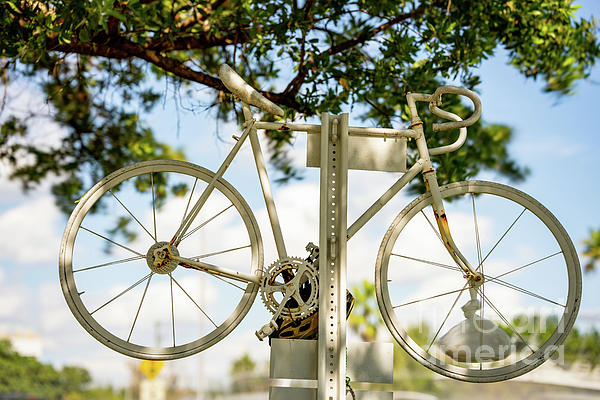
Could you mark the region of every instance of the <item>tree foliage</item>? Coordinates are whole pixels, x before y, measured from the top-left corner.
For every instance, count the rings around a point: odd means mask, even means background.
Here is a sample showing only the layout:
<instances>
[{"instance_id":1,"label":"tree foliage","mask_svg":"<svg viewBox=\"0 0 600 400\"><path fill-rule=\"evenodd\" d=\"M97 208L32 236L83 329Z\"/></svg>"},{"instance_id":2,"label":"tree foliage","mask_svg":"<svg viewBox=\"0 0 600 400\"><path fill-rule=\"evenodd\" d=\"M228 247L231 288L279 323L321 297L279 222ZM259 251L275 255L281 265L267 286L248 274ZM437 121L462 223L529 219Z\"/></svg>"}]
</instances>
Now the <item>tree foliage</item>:
<instances>
[{"instance_id":1,"label":"tree foliage","mask_svg":"<svg viewBox=\"0 0 600 400\"><path fill-rule=\"evenodd\" d=\"M353 285L350 290L355 299L355 304L348 319L348 326L359 335L362 341L369 342L375 341L379 330L383 324L375 296L375 284L369 281L365 280L358 285Z\"/></svg>"},{"instance_id":2,"label":"tree foliage","mask_svg":"<svg viewBox=\"0 0 600 400\"><path fill-rule=\"evenodd\" d=\"M370 281L363 281L360 285L355 285L350 289L356 300L355 306L350 316L348 327L366 341L376 341L378 333L385 327L376 302L374 287ZM600 363L600 332L595 328L584 331L577 327L573 326L564 342L551 358L558 361L559 365L568 367L577 362L586 363L593 371ZM546 342L559 326L559 319L555 316L542 316L538 314L519 314L512 318L510 327L500 321L496 321L498 327L511 336L515 336L514 328L525 342L519 340L515 344L519 350L529 344L537 348ZM440 390L435 381L433 372L422 366L394 342L394 384L397 390L409 390L427 392L435 392ZM435 332L426 322L422 321L417 325L407 327L408 336L419 346L426 348L431 342Z\"/></svg>"},{"instance_id":3,"label":"tree foliage","mask_svg":"<svg viewBox=\"0 0 600 400\"><path fill-rule=\"evenodd\" d=\"M552 357L554 359L569 366L578 361L588 364L592 370L600 364L600 333L595 327L588 330L582 330L575 326L571 329L565 341ZM555 316L550 316L546 317L538 315L528 315L522 314L513 317L512 324L526 342L531 345L540 346L553 334L559 325L559 319ZM502 323L498 326L509 334L513 334L512 329ZM519 342L519 346L525 346L523 342Z\"/></svg>"},{"instance_id":4,"label":"tree foliage","mask_svg":"<svg viewBox=\"0 0 600 400\"><path fill-rule=\"evenodd\" d=\"M588 257L588 261L584 267L585 272L590 272L595 270L597 264L600 263L600 230L592 230L588 239L584 241L584 246L585 244L583 255Z\"/></svg>"},{"instance_id":5,"label":"tree foliage","mask_svg":"<svg viewBox=\"0 0 600 400\"><path fill-rule=\"evenodd\" d=\"M265 369L261 370L247 353L232 362L230 369L230 375L232 379L231 390L234 393L264 392L268 390L268 383Z\"/></svg>"},{"instance_id":6,"label":"tree foliage","mask_svg":"<svg viewBox=\"0 0 600 400\"><path fill-rule=\"evenodd\" d=\"M28 188L53 175L59 177L52 190L65 212L93 180L126 163L156 158L183 158L183 154L158 141L142 118L159 102L156 79L167 79L190 108L217 106L217 117L231 119L233 106L216 74L218 65L227 61L270 100L284 106L289 116L299 112L307 117L321 111L337 113L349 106L359 106L371 123L386 126L405 123L408 118L403 96L409 91L431 91L442 82L455 81L474 89L479 83L476 67L500 48L507 49L511 65L528 77L545 81L547 91L570 94L576 81L587 76L599 53L595 21L576 18L571 0L498 1L494 0L384 0L306 1L290 0L253 1L247 0L110 0L5 0L0 3L0 43L1 71L5 85L24 81L36 83L48 101L50 113L17 115L5 107L0 135L0 157L12 163L14 177ZM483 169L495 170L512 178L521 179L527 171L512 161L506 149L512 132L507 127L479 124L471 130L470 138L456 158L438 158L440 181L469 178ZM56 122L65 131L60 143L47 147L31 144L31 120L41 117ZM283 180L296 174L284 154L290 136L273 133L271 149L275 165L284 172ZM432 146L449 141L447 134L430 137ZM455 100L448 107L465 115L464 105ZM193 95L200 86L212 89L199 99Z\"/></svg>"},{"instance_id":7,"label":"tree foliage","mask_svg":"<svg viewBox=\"0 0 600 400\"><path fill-rule=\"evenodd\" d=\"M350 290L355 299L355 304L348 320L348 327L360 336L361 340L369 342L376 341L379 333L384 327L383 320L381 316L375 295L375 287L372 282L365 280L357 285L353 285ZM437 390L433 376L434 374L431 370L424 368L400 347L396 342L394 342L393 361L393 381L395 390L433 392ZM409 335L419 344L425 346L432 333L426 324L409 328Z\"/></svg>"},{"instance_id":8,"label":"tree foliage","mask_svg":"<svg viewBox=\"0 0 600 400\"><path fill-rule=\"evenodd\" d=\"M29 395L48 400L67 400L90 399L117 400L123 398L123 393L115 392L112 387L96 388L90 388L91 377L88 371L80 367L66 366L59 370L50 365L39 362L36 358L23 356L14 351L8 341L0 340L0 390L0 394L5 393L17 395Z\"/></svg>"}]
</instances>

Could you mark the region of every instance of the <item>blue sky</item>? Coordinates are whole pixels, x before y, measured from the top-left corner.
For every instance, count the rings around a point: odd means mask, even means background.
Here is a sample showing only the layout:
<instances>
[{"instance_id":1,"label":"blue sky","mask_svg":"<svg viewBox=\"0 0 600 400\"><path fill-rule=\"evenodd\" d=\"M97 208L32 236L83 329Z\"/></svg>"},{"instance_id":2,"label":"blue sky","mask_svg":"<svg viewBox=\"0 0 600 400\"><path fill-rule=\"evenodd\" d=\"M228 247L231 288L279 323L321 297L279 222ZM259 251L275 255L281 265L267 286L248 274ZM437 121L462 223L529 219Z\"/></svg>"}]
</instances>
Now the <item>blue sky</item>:
<instances>
[{"instance_id":1,"label":"blue sky","mask_svg":"<svg viewBox=\"0 0 600 400\"><path fill-rule=\"evenodd\" d=\"M596 66L589 79L577 83L575 95L559 97L542 92L543 83L527 80L507 64L506 52L498 51L494 57L482 64L480 71L483 83L480 87L484 122L508 124L515 133L510 148L512 156L532 171L529 177L517 187L536 198L557 216L571 236L580 253L591 228L600 228L600 218L594 210L600 196L597 174L599 161L600 133L596 120L600 90L600 67ZM68 310L59 287L56 261L65 219L55 208L46 185L26 195L22 194L17 185L6 180L6 169L0 169L0 227L0 289L4 302L0 309L0 334L30 331L41 335L44 343L44 360L55 364L74 363L88 366L98 381L125 384L128 379L128 365L135 362L100 345L78 326ZM164 107L159 107L148 121L162 140L185 149L189 159L214 170L227 153L229 133L236 128L225 123L218 127L226 143L216 140L214 122L209 115L182 112L177 121L172 101L167 99ZM230 360L244 351L249 351L256 360L268 359L268 346L257 341L251 332L267 321L268 316L257 299L253 309L232 335L203 354L170 364L171 371L181 375L183 383L193 385L198 366L203 362L207 377L217 378L226 375ZM276 200L282 204L281 217L285 235L290 241L288 252L302 256L306 241L317 239L316 214L298 216L298 212L315 205L318 194L317 172L307 171L305 180L275 189ZM387 226L390 220L406 202L407 197L400 197L398 203L392 204L360 234L356 235L356 249L349 249L349 257L356 262L349 266L349 280L372 279L373 263L382 235L375 237L378 225ZM351 221L391 180L385 176L374 182L368 173L352 173L350 179L350 196L355 202L349 211ZM578 323L582 326L600 325L600 280L600 271L583 276L583 299ZM260 223L266 218L253 170L227 174L227 178L246 196ZM600 15L600 1L585 1L578 15ZM50 143L61 134L51 126L40 126L39 139ZM266 249L265 264L274 259L269 229L262 225L261 229ZM31 92L28 98L26 89L15 101L24 106L44 107ZM304 157L304 143L300 137L293 154L299 165ZM499 181L500 177L487 173L482 178ZM209 367L208 360L219 356L220 362Z\"/></svg>"}]
</instances>

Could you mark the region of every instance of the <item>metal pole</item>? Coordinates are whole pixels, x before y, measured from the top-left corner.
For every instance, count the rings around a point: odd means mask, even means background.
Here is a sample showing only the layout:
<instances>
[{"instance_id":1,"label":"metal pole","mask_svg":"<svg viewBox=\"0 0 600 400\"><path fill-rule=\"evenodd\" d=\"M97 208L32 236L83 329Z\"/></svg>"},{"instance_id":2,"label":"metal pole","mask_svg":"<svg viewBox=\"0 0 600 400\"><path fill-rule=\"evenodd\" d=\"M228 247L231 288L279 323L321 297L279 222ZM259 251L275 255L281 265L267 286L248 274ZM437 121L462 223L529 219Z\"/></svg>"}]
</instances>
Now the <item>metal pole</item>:
<instances>
[{"instance_id":1,"label":"metal pole","mask_svg":"<svg viewBox=\"0 0 600 400\"><path fill-rule=\"evenodd\" d=\"M348 135L348 114L334 116L324 113L322 115L320 167L320 209L319 302L318 374L318 400L345 400L346 351L346 245L347 223L347 188L348 164L347 157Z\"/></svg>"}]
</instances>

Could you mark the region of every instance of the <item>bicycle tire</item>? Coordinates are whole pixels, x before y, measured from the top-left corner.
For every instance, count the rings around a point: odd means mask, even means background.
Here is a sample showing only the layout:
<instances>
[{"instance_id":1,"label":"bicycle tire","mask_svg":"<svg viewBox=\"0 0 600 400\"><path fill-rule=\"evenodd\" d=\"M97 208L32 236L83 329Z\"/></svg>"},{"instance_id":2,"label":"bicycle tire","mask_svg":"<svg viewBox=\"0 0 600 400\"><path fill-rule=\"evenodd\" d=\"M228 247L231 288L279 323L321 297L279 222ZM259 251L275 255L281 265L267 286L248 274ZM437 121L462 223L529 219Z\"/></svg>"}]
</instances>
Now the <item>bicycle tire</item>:
<instances>
[{"instance_id":1,"label":"bicycle tire","mask_svg":"<svg viewBox=\"0 0 600 400\"><path fill-rule=\"evenodd\" d=\"M185 283L194 279L209 279L205 273L195 270L189 271L177 265L171 273L161 275L152 271L140 302L137 298L130 317L134 321L126 339L122 327L111 329L107 328L126 304L113 307L102 322L91 306L84 288L77 286L87 284L94 293L102 293L95 285L104 282L111 284L120 279L131 279L132 269L146 274L148 267L146 258L140 258L139 254L146 254L146 248L141 249L136 256L111 263L100 263L88 268L81 268L73 258L87 259L90 251L102 258L106 249L96 250L98 243L102 243L114 253L130 247L100 232L109 231L104 214L89 212L94 207L100 207L103 201L112 201L112 206L104 209L129 218L136 214L136 207L143 207L151 194L147 185L142 193L139 189L141 179L152 181L152 209L154 217L154 235L150 216L148 230L142 222L144 213L138 213L139 221L131 223L139 229L146 242L156 243L159 238L157 230L157 212L160 217L159 199L155 197L154 179L170 179L175 181L171 192L164 192L163 196L179 197L183 198L181 194L175 195L176 189L181 191L185 181L187 204L189 208L196 186L213 181L214 173L202 167L186 162L171 160L154 160L131 165L115 171L94 185L80 200L68 220L62 239L59 260L59 271L61 286L65 299L71 311L83 328L96 339L117 352L136 358L159 360L166 360L185 357L206 349L224 338L239 324L252 305L259 288L258 284L248 283L245 288L236 283L239 300L220 297L221 301L228 301L232 311L218 311L219 321L204 311L196 295L212 294L211 288L186 287ZM215 182L215 189L209 200L215 197L215 205L222 201L232 202L227 209L210 220L210 224L216 224L219 218L227 219L217 227L216 234L190 239L189 249L200 248L214 242L219 244L232 241L240 237L247 241L246 246L206 255L223 259L244 259L243 268L258 276L262 275L263 249L259 229L251 209L241 195L225 179L221 178ZM146 330L138 334L140 343L135 342L134 328L148 307L141 307L145 300L153 304L152 315L169 308L166 299L170 280L170 309L166 318L168 326L172 325L172 344L152 343L152 335ZM191 316L178 312L181 321L180 337L192 337L176 344L176 308L174 299L182 304L181 309L191 308L199 314L204 314L214 326L209 325L207 333L195 338L194 326L195 320L190 320ZM221 291L233 285L225 279L217 277L211 284L221 285ZM163 222L166 227L173 222L168 213L169 200L165 200L164 211L166 216ZM103 279L80 278L86 273L103 273ZM111 299L109 303L123 302L128 292ZM89 222L99 223L97 231L89 226L83 226ZM100 240L90 247L86 241ZM181 274L181 283L175 279L175 274ZM144 196L145 201L137 201L137 195ZM150 285L153 276L158 277L152 282L158 289ZM78 242L78 237L90 236ZM163 290L152 295L152 290ZM169 240L171 236L164 236L163 240ZM194 324L192 331L185 330ZM135 285L138 291L143 285ZM189 211L187 206L182 216ZM198 315L197 320L205 317ZM108 304L103 310L109 310ZM192 181L194 185L190 191ZM151 239L143 231L147 232Z\"/></svg>"},{"instance_id":2,"label":"bicycle tire","mask_svg":"<svg viewBox=\"0 0 600 400\"><path fill-rule=\"evenodd\" d=\"M427 193L414 200L399 213L389 228L382 241L377 258L375 276L377 300L385 323L392 336L415 360L433 371L458 380L473 382L494 382L516 377L534 369L551 356L555 349L563 343L574 323L579 307L581 296L581 274L578 257L574 246L566 231L554 216L543 206L529 195L511 187L495 183L479 181L467 181L444 185L440 190L448 214L448 207L457 209L455 217L448 215L448 220L451 230L455 233L457 227L464 230L467 224L460 224L463 217L460 213L467 209L464 203L465 199L473 204L473 231L477 231L476 237L469 239L481 245L477 225L477 203L481 204L489 200L491 205L490 210L496 209L496 203L502 204L501 211L524 208L517 218L483 259L480 245L478 250L480 263L472 261L471 265L489 265L489 269L504 267L504 274L495 275L499 277L510 276L514 279L517 274L533 274L534 268L544 268L541 273L550 276L555 273L567 278L559 290L565 304L555 302L564 309L551 305L560 316L558 324L548 337L549 332L540 332L538 336L533 335L527 336L514 327L515 323L505 316L509 313L498 310L496 318L500 317L505 330L511 334L512 342L522 347L514 362L505 360L471 362L459 361L436 349L434 344L463 292L465 287L459 292L453 305L441 324L435 336L431 340L430 335L425 339L411 327L407 326L408 322L402 323L398 314L406 312L403 316L410 315L404 309L425 303L435 304L439 308L447 308L442 299L451 293L441 292L437 295L424 297L412 302L401 302L396 306L398 291L392 290L392 274L398 273L401 280L409 281L419 274L423 274L424 287L437 279L441 270L444 274L448 268L457 269L456 264L433 261L410 255L401 254L400 250L394 250L394 246L401 247L400 241L415 241L415 232L436 231L435 220L426 214L431 203L431 194ZM528 241L541 242L543 237L548 239L548 249L554 244L558 245L559 251L518 268L509 268L506 274L505 261L512 255L516 260L520 254L508 252L508 245L513 245L519 249ZM533 297L534 292L530 290L516 291L523 288L498 278L486 277L483 284L489 287L494 283L508 283L502 290L514 289L514 294L502 300L510 304L511 296L524 296L523 305L528 301L543 302L539 299L554 300L537 294L538 298ZM432 244L440 239L431 234L433 242L425 244L418 241L416 247L422 246L424 252L429 252L427 257L433 257L432 246L444 247L440 244ZM442 266L426 276L422 266L425 262L436 268ZM542 233L538 236L527 237L528 229L539 228ZM491 309L494 303L482 293L483 285L479 296ZM501 251L501 261L488 261L488 257ZM538 346L530 344L525 336L532 340L546 340ZM420 225L419 220L432 228L412 228ZM495 226L485 216L486 225ZM527 279L528 284L537 284L531 279ZM529 350L520 343L521 339L528 346ZM422 324L427 327L432 323L427 321ZM457 203L449 201L456 196ZM457 277L462 282L466 282L462 277ZM405 266L396 268L397 263ZM407 287L410 283L398 285ZM453 270L452 274L462 275ZM538 280L540 272L535 272ZM428 314L421 318L430 318ZM521 355L529 351L530 355ZM476 249L469 254L477 253ZM413 237L407 237L412 232ZM464 248L459 245L461 252ZM505 326L505 319L509 324ZM505 239L509 244L504 244ZM485 310L480 310L481 315ZM550 307L546 305L540 307Z\"/></svg>"}]
</instances>

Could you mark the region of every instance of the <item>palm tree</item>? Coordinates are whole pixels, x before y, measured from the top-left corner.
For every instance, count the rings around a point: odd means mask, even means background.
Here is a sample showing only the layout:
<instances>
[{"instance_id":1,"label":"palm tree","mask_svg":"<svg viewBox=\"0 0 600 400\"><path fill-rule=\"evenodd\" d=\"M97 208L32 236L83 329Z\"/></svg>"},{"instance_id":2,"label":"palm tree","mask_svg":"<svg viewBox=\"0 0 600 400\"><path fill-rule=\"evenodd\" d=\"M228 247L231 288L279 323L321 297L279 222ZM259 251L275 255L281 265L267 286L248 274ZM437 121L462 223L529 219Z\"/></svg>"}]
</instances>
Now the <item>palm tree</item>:
<instances>
[{"instance_id":1,"label":"palm tree","mask_svg":"<svg viewBox=\"0 0 600 400\"><path fill-rule=\"evenodd\" d=\"M350 290L355 299L355 303L348 320L349 327L357 333L358 333L363 341L370 342L376 340L378 331L383 325L383 321L380 315L375 295L375 287L373 283L365 280L360 284L353 286Z\"/></svg>"},{"instance_id":2,"label":"palm tree","mask_svg":"<svg viewBox=\"0 0 600 400\"><path fill-rule=\"evenodd\" d=\"M584 266L584 272L590 272L596 269L596 263L600 264L600 230L592 230L590 233L590 237L584 242L585 248L583 254L591 260Z\"/></svg>"}]
</instances>

